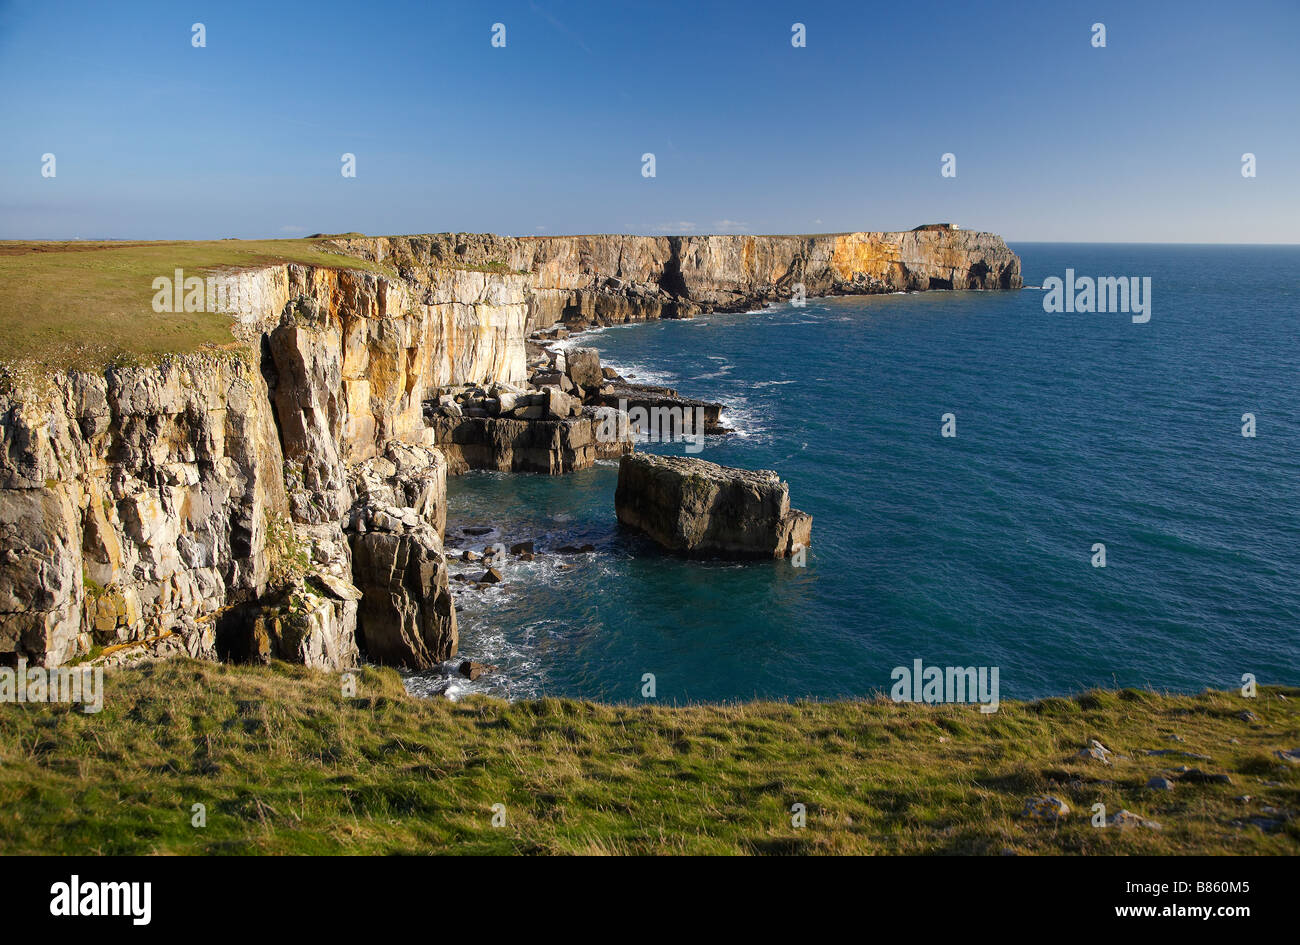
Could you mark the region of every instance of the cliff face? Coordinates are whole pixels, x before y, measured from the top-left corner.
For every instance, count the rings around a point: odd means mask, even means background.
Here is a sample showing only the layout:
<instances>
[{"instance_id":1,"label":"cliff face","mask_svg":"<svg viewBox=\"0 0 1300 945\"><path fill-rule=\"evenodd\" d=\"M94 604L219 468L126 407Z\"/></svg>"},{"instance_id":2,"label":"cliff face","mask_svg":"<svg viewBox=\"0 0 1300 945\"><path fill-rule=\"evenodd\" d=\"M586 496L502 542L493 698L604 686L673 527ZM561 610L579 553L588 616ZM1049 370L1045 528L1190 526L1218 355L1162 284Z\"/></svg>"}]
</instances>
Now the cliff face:
<instances>
[{"instance_id":1,"label":"cliff face","mask_svg":"<svg viewBox=\"0 0 1300 945\"><path fill-rule=\"evenodd\" d=\"M176 631L189 653L211 655L215 642L211 625L198 624L235 599L255 597L265 589L269 577L268 532L276 520L288 521L280 448L263 378L246 358L197 356L158 367L61 376L40 392L0 394L0 544L0 652L25 654L31 660L54 666L94 647Z\"/></svg>"},{"instance_id":2,"label":"cliff face","mask_svg":"<svg viewBox=\"0 0 1300 945\"><path fill-rule=\"evenodd\" d=\"M995 234L939 228L899 232L867 232L811 236L684 236L680 237L594 236L517 238L488 235L445 234L390 238L341 238L331 242L339 251L376 262L389 262L408 275L448 265L471 265L525 273L529 290L529 330L548 327L559 320L605 324L661 317L678 317L716 310L734 311L790 299L796 284L802 284L807 296L937 289L1014 289L1022 287L1020 261Z\"/></svg>"},{"instance_id":3,"label":"cliff face","mask_svg":"<svg viewBox=\"0 0 1300 945\"><path fill-rule=\"evenodd\" d=\"M429 419L427 405L448 385L525 385L527 334L557 322L610 323L744 308L789 297L797 282L808 295L939 288L1019 288L1019 261L997 236L956 230L801 237L584 237L520 238L456 234L333 240L338 252L386 264L399 273L397 280L363 271L285 264L223 275L236 321L232 350L172 358L159 365L62 375L0 387L0 660L55 664L127 643L126 652L183 650L193 655L291 659L331 669L356 664L359 642L374 659L426 667L455 653L456 628L442 552L446 474L471 464L562 472L605 455L591 437L595 416L499 421L491 433L501 445L466 433L468 425Z\"/></svg>"}]
</instances>

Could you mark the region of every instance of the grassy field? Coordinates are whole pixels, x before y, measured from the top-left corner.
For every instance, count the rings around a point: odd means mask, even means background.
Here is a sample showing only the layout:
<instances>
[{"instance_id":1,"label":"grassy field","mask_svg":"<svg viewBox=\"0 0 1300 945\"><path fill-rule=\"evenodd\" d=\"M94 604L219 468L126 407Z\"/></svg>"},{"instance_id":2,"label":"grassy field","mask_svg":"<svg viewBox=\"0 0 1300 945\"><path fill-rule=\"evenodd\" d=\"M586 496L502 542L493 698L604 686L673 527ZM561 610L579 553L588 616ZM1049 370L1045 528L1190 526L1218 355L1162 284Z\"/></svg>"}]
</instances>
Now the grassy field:
<instances>
[{"instance_id":1,"label":"grassy field","mask_svg":"<svg viewBox=\"0 0 1300 945\"><path fill-rule=\"evenodd\" d=\"M149 360L164 354L232 343L229 318L218 313L154 313L152 279L171 275L179 267L188 275L203 276L222 269L254 268L287 261L386 272L384 267L326 250L318 239L254 241L232 240L184 242L30 242L0 241L0 362L47 368L98 368L119 358Z\"/></svg>"},{"instance_id":2,"label":"grassy field","mask_svg":"<svg viewBox=\"0 0 1300 945\"><path fill-rule=\"evenodd\" d=\"M555 700L511 704L479 699L455 704L407 697L396 673L367 669L358 677L356 698L343 699L338 676L282 665L254 669L180 660L112 671L103 711L93 716L67 706L0 704L0 853L701 853L746 854L840 853L1188 853L1295 854L1300 852L1300 769L1274 753L1300 746L1300 690L1265 689L1252 701L1231 692L1172 697L1131 690L1004 705L988 717L971 707L896 705L887 701L711 706L614 706ZM1097 802L1160 822L1164 829L1092 827L1090 807ZM1037 822L1019 816L1029 795L1053 794L1073 808L1060 822ZM1176 779L1179 765L1230 776L1231 784ZM1094 737L1115 753L1111 764L1076 755ZM1176 781L1172 792L1145 789L1148 778L1164 772ZM206 827L191 826L194 804L206 805ZM793 804L806 805L806 827L792 826ZM495 804L504 804L505 825L492 826ZM1147 755L1149 749L1210 756Z\"/></svg>"}]
</instances>

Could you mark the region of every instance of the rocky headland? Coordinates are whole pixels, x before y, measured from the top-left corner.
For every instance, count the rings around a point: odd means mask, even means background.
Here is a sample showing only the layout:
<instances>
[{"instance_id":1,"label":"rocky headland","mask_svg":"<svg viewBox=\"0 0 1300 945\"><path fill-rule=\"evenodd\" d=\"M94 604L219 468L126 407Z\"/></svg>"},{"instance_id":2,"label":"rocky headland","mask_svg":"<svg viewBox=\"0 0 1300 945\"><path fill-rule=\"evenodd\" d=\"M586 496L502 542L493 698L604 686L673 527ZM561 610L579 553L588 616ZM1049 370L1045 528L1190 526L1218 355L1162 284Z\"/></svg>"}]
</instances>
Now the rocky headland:
<instances>
[{"instance_id":1,"label":"rocky headland","mask_svg":"<svg viewBox=\"0 0 1300 945\"><path fill-rule=\"evenodd\" d=\"M6 371L0 384L0 660L55 666L82 659L112 662L175 651L202 658L283 659L327 669L355 666L361 654L376 662L423 669L455 655L458 633L445 548L446 477L472 469L562 474L631 453L634 434L626 411L676 406L703 418L704 433L721 432L721 406L619 379L590 352L557 348L561 335L597 325L755 308L794 297L942 289L1013 289L1021 286L1019 259L993 234L925 227L915 231L814 236L588 237L517 238L475 234L321 239L339 265L282 262L215 275L229 296L235 339L230 345L96 370ZM383 269L350 268L349 258Z\"/></svg>"}]
</instances>

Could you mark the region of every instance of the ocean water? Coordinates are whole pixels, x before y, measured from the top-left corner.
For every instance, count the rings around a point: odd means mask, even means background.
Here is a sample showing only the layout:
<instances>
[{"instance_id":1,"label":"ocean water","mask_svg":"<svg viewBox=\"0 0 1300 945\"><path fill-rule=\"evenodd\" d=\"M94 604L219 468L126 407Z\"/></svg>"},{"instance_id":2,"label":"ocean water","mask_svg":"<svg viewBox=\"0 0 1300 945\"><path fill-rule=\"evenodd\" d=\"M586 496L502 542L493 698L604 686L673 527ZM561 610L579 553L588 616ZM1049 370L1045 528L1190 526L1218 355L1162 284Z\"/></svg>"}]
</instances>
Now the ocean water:
<instances>
[{"instance_id":1,"label":"ocean water","mask_svg":"<svg viewBox=\"0 0 1300 945\"><path fill-rule=\"evenodd\" d=\"M895 666L997 666L1003 698L1041 697L1099 686L1133 686L1184 691L1237 686L1247 671L1263 682L1300 683L1300 247L1020 244L1026 285L1037 287L1051 274L1151 276L1151 322L1135 325L1128 314L1047 314L1038 287L1010 293L945 292L811 300L804 306L611 328L578 336L607 362L641 380L672 384L686 395L723 401L736 435L709 439L701 456L726 465L776 469L790 484L792 504L815 515L807 567L784 562L701 562L676 560L618 526L612 509L617 467L611 463L564 478L476 473L449 481L449 539L469 524L498 530L465 546L535 538L540 549L591 542L594 553L510 564L498 588L461 594L462 656L499 665L501 673L455 687L518 698L550 695L639 701L644 673L654 673L660 701L847 697L889 690ZM941 437L941 416L955 414L957 437ZM1242 437L1244 413L1256 415L1257 437ZM1093 567L1093 544L1106 545L1106 567ZM681 444L644 446L656 452L685 452Z\"/></svg>"}]
</instances>

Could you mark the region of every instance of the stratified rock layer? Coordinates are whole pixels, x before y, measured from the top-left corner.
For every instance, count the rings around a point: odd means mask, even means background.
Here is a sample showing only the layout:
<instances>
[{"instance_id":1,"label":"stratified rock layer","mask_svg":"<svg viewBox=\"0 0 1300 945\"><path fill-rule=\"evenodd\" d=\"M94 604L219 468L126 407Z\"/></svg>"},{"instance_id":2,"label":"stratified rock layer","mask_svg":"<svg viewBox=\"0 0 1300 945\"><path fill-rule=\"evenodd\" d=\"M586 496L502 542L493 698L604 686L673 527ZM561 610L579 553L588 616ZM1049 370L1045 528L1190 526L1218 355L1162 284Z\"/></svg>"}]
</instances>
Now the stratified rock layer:
<instances>
[{"instance_id":1,"label":"stratified rock layer","mask_svg":"<svg viewBox=\"0 0 1300 945\"><path fill-rule=\"evenodd\" d=\"M723 466L696 458L636 454L621 458L614 506L619 522L642 532L672 552L698 557L747 558L783 558L809 545L813 516L790 508L787 484L772 470L751 471Z\"/></svg>"}]
</instances>

